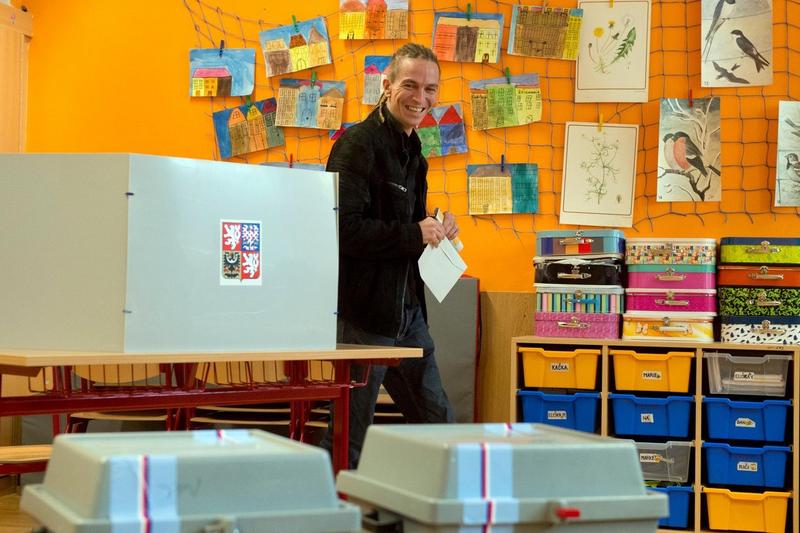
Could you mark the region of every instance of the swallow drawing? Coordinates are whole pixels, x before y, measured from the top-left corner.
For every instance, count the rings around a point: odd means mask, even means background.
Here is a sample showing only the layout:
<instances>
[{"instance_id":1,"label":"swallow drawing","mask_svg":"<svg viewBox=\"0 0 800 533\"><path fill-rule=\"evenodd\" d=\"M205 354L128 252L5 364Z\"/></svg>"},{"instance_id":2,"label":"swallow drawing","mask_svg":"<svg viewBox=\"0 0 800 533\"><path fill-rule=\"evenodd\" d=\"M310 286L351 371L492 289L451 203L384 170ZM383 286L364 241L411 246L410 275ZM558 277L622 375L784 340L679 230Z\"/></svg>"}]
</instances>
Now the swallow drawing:
<instances>
[{"instance_id":1,"label":"swallow drawing","mask_svg":"<svg viewBox=\"0 0 800 533\"><path fill-rule=\"evenodd\" d=\"M756 48L750 40L744 35L742 31L737 29L730 32L732 35L736 35L736 43L741 50L754 61L757 72L760 72L762 69L770 64Z\"/></svg>"},{"instance_id":2,"label":"swallow drawing","mask_svg":"<svg viewBox=\"0 0 800 533\"><path fill-rule=\"evenodd\" d=\"M800 137L800 125L795 124L791 119L787 118L786 117L785 122L785 123L791 127L792 129L791 133L795 135Z\"/></svg>"},{"instance_id":3,"label":"swallow drawing","mask_svg":"<svg viewBox=\"0 0 800 533\"><path fill-rule=\"evenodd\" d=\"M672 154L677 166L676 170L680 170L687 172L693 168L698 170L706 178L710 170L720 176L720 171L712 165L706 166L703 160L703 154L686 132L678 131L672 135ZM665 135L665 150L667 140Z\"/></svg>"},{"instance_id":4,"label":"swallow drawing","mask_svg":"<svg viewBox=\"0 0 800 533\"><path fill-rule=\"evenodd\" d=\"M724 22L731 17L735 8L735 0L718 0L714 10L711 26L706 34L703 52L703 57L707 59L711 44L716 33Z\"/></svg>"},{"instance_id":5,"label":"swallow drawing","mask_svg":"<svg viewBox=\"0 0 800 533\"><path fill-rule=\"evenodd\" d=\"M737 76L731 72L740 66L735 64L730 71L725 68L721 66L716 62L712 60L712 63L717 73L716 79L725 79L733 83L750 84L750 82L743 78Z\"/></svg>"},{"instance_id":6,"label":"swallow drawing","mask_svg":"<svg viewBox=\"0 0 800 533\"><path fill-rule=\"evenodd\" d=\"M800 159L796 153L790 153L786 155L787 163L786 169L790 171L789 173L792 180L800 180Z\"/></svg>"}]
</instances>

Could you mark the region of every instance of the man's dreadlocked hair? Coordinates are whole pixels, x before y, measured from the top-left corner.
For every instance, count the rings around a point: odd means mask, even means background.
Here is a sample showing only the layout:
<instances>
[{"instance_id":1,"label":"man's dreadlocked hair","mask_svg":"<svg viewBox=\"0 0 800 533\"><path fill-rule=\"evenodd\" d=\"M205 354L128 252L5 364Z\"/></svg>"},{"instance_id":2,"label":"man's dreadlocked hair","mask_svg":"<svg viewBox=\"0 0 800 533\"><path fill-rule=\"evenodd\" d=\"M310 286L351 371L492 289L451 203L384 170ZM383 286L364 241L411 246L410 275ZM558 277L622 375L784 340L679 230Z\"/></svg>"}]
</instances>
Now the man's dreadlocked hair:
<instances>
[{"instance_id":1,"label":"man's dreadlocked hair","mask_svg":"<svg viewBox=\"0 0 800 533\"><path fill-rule=\"evenodd\" d=\"M436 64L438 69L440 69L439 63L437 58L433 51L425 46L415 43L407 43L393 53L387 69L387 80L392 83L396 80L401 60L405 58L412 59L424 59L432 62ZM387 99L385 91L383 91L376 105L377 106L380 120L384 120L382 106Z\"/></svg>"}]
</instances>

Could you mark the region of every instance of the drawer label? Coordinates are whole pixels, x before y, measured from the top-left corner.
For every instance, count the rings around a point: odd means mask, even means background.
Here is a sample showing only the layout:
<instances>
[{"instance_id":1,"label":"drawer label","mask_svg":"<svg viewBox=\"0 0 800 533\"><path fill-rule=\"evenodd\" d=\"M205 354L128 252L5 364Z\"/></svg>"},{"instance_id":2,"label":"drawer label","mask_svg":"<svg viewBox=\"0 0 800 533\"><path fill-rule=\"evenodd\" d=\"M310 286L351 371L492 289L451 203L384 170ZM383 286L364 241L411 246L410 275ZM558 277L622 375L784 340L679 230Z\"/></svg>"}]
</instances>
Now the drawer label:
<instances>
[{"instance_id":1,"label":"drawer label","mask_svg":"<svg viewBox=\"0 0 800 533\"><path fill-rule=\"evenodd\" d=\"M641 413L640 415L640 419L641 423L646 424L651 424L655 423L654 417L654 413Z\"/></svg>"},{"instance_id":2,"label":"drawer label","mask_svg":"<svg viewBox=\"0 0 800 533\"><path fill-rule=\"evenodd\" d=\"M741 461L737 463L737 471L754 472L758 472L758 462L749 462Z\"/></svg>"},{"instance_id":3,"label":"drawer label","mask_svg":"<svg viewBox=\"0 0 800 533\"><path fill-rule=\"evenodd\" d=\"M756 380L756 376L755 372L749 371L735 371L733 377L733 381L742 381L751 382Z\"/></svg>"},{"instance_id":4,"label":"drawer label","mask_svg":"<svg viewBox=\"0 0 800 533\"><path fill-rule=\"evenodd\" d=\"M663 460L663 456L659 454L653 453L639 453L640 463L661 463Z\"/></svg>"},{"instance_id":5,"label":"drawer label","mask_svg":"<svg viewBox=\"0 0 800 533\"><path fill-rule=\"evenodd\" d=\"M550 364L550 370L553 372L568 372L569 370L569 363L567 362L554 362Z\"/></svg>"},{"instance_id":6,"label":"drawer label","mask_svg":"<svg viewBox=\"0 0 800 533\"><path fill-rule=\"evenodd\" d=\"M547 420L567 420L567 412L564 410L547 410Z\"/></svg>"},{"instance_id":7,"label":"drawer label","mask_svg":"<svg viewBox=\"0 0 800 533\"><path fill-rule=\"evenodd\" d=\"M745 417L741 417L736 419L735 423L735 427L750 428L755 428L756 424L754 420Z\"/></svg>"},{"instance_id":8,"label":"drawer label","mask_svg":"<svg viewBox=\"0 0 800 533\"><path fill-rule=\"evenodd\" d=\"M642 376L643 380L662 380L662 372L654 370L646 370L642 372Z\"/></svg>"}]
</instances>

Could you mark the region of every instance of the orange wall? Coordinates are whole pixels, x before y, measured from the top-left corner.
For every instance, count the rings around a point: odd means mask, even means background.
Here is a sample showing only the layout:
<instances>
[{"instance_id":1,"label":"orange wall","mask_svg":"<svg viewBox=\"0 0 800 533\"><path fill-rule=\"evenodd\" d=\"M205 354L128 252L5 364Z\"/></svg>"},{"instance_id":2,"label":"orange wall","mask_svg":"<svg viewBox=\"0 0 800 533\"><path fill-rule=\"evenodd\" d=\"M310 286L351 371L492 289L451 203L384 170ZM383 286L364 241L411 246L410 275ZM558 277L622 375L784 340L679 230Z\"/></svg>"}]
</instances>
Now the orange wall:
<instances>
[{"instance_id":1,"label":"orange wall","mask_svg":"<svg viewBox=\"0 0 800 533\"><path fill-rule=\"evenodd\" d=\"M573 64L563 61L503 56L500 65L443 64L441 103L461 102L466 114L469 154L431 159L429 205L448 208L459 217L469 274L480 278L482 290L523 291L532 290L535 231L560 227L557 218L563 154L564 123L571 120L596 121L602 111L606 122L641 124L634 228L625 228L626 236L718 237L728 235L800 235L800 215L797 209L771 207L773 200L778 101L800 98L800 29L786 20L800 21L800 5L797 0L775 0L774 56L775 82L771 87L704 89L699 88L700 1L654 1L651 39L650 100L647 104L573 104ZM191 99L188 95L188 49L216 46L222 37L228 47L257 47L257 31L290 23L292 13L300 20L324 14L331 36L336 37L338 0L316 0L309 2L254 2L250 0L189 0L185 2L154 0L25 0L34 17L34 37L31 48L28 150L34 152L134 152L210 159L216 157L210 112L242 103L241 99ZM655 203L659 97L686 97L691 86L695 97L718 94L722 99L723 203ZM543 121L530 126L480 132L469 129L468 80L500 76L507 65L513 74L537 71L542 77ZM504 215L471 218L467 213L465 164L498 162L502 153L509 162L537 162L540 169L540 209L538 215ZM395 42L344 42L332 39L334 64L317 69L317 78L347 80L346 120L360 120L370 109L360 104L363 55L390 54ZM250 155L249 162L288 160L289 153L302 162L324 162L331 145L326 133L310 130L287 129L287 147ZM412 0L412 39L430 45L434 10L453 9L452 0ZM256 100L275 95L278 82L265 79L263 62L257 53ZM473 11L503 11L508 26L513 0L471 2ZM309 70L288 77L310 77ZM576 5L562 0L551 5Z\"/></svg>"}]
</instances>

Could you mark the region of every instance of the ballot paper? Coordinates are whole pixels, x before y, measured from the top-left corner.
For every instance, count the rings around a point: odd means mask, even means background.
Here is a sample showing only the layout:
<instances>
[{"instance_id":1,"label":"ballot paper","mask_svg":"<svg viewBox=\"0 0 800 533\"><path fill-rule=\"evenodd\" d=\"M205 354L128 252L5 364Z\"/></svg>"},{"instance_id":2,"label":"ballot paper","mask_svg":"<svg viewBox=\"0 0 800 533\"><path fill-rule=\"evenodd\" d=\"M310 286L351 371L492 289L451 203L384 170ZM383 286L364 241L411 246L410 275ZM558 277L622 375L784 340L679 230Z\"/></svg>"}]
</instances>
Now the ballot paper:
<instances>
[{"instance_id":1,"label":"ballot paper","mask_svg":"<svg viewBox=\"0 0 800 533\"><path fill-rule=\"evenodd\" d=\"M439 302L443 301L467 267L466 263L462 260L453 243L445 238L436 248L429 243L418 260L419 268L422 279Z\"/></svg>"}]
</instances>

